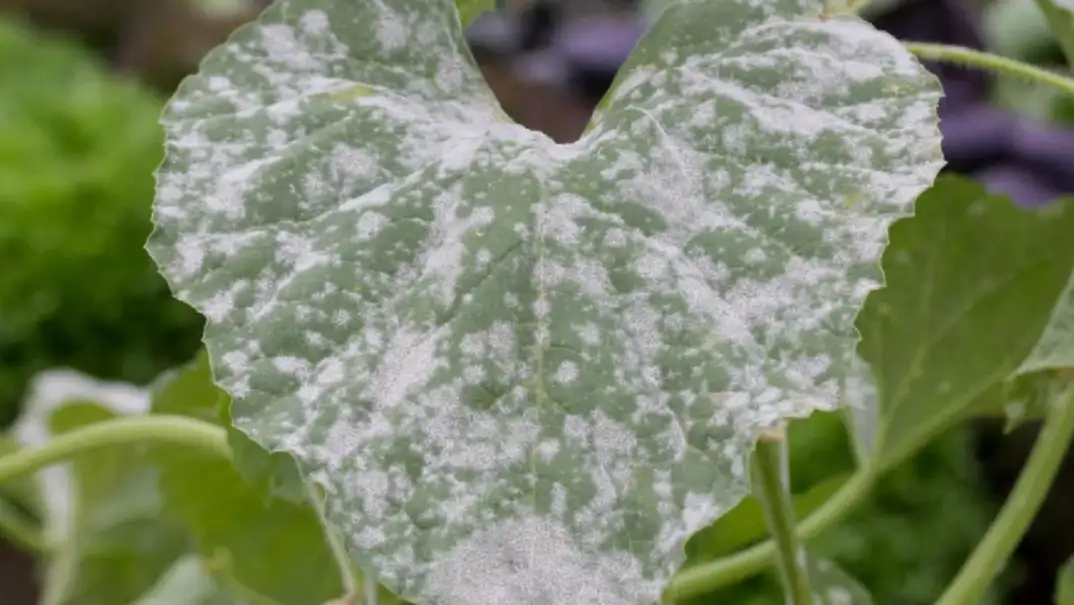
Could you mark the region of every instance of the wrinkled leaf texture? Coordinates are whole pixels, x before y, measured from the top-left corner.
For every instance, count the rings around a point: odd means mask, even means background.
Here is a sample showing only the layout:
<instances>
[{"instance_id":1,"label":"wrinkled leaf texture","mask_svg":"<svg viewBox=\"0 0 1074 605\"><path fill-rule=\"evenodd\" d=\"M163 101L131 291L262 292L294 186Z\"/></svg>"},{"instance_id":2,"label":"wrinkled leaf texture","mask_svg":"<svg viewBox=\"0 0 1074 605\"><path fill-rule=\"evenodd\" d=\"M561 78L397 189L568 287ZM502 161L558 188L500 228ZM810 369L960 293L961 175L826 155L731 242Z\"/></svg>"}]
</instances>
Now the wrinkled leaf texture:
<instances>
[{"instance_id":1,"label":"wrinkled leaf texture","mask_svg":"<svg viewBox=\"0 0 1074 605\"><path fill-rule=\"evenodd\" d=\"M748 492L743 469L759 429L836 404L856 340L853 317L881 277L877 263L890 222L903 215L940 168L936 82L897 41L855 17L822 15L823 4L808 0L682 1L665 8L635 50L584 138L563 146L508 121L483 81L467 48L455 7L447 0L282 0L205 59L200 73L183 84L165 112L167 158L160 169L150 252L179 296L208 317L206 340L217 382L232 395L233 424L268 451L292 454L304 475L326 488L328 516L344 533L356 560L406 599L447 604L653 603L682 558L685 539L736 504Z\"/></svg>"}]
</instances>

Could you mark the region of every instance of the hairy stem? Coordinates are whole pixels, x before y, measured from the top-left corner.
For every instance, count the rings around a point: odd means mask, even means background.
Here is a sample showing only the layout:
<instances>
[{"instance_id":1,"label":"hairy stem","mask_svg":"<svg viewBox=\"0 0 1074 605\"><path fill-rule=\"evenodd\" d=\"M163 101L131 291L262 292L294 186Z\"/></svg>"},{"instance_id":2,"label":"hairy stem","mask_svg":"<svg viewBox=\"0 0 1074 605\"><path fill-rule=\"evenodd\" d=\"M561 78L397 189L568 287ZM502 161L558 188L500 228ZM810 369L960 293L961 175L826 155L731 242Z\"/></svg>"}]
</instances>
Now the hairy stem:
<instances>
[{"instance_id":1,"label":"hairy stem","mask_svg":"<svg viewBox=\"0 0 1074 605\"><path fill-rule=\"evenodd\" d=\"M783 471L783 454L785 447L785 434L781 431L777 434L772 431L762 435L757 444L751 471L754 494L761 503L766 523L775 542L777 553L777 565L788 605L812 605L812 596L807 569L804 564L804 551L795 532L796 521L790 493Z\"/></svg>"},{"instance_id":2,"label":"hairy stem","mask_svg":"<svg viewBox=\"0 0 1074 605\"><path fill-rule=\"evenodd\" d=\"M952 45L912 42L903 42L904 46L912 53L921 59L952 63L970 67L983 69L1049 86L1074 97L1074 81L1066 77L1017 60L1010 59L989 53Z\"/></svg>"},{"instance_id":3,"label":"hairy stem","mask_svg":"<svg viewBox=\"0 0 1074 605\"><path fill-rule=\"evenodd\" d=\"M1069 387L1049 408L1044 423L1029 457L1004 505L984 537L936 605L975 605L980 602L989 585L1010 557L1028 528L1048 493L1065 455L1074 437L1074 387Z\"/></svg>"},{"instance_id":4,"label":"hairy stem","mask_svg":"<svg viewBox=\"0 0 1074 605\"><path fill-rule=\"evenodd\" d=\"M213 424L182 416L157 415L122 417L95 423L63 434L38 447L22 449L0 457L0 484L87 452L111 446L133 443L150 442L170 443L204 450L227 459L231 456L224 429Z\"/></svg>"},{"instance_id":5,"label":"hairy stem","mask_svg":"<svg viewBox=\"0 0 1074 605\"><path fill-rule=\"evenodd\" d=\"M768 566L777 552L775 543L769 540L729 556L682 570L671 579L665 595L671 602L696 596L743 580L759 572ZM865 498L874 481L874 474L865 470L859 470L830 498L796 527L796 533L799 540L808 541L839 522Z\"/></svg>"}]
</instances>

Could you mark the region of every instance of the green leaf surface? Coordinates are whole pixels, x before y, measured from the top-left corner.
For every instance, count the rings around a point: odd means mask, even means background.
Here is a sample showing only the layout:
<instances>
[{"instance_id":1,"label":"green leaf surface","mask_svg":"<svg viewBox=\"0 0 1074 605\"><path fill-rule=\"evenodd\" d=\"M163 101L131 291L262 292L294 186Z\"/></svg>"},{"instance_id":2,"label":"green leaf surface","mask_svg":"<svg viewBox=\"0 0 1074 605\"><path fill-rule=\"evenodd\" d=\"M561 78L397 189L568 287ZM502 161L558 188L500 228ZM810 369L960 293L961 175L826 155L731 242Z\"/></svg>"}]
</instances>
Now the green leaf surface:
<instances>
[{"instance_id":1,"label":"green leaf surface","mask_svg":"<svg viewBox=\"0 0 1074 605\"><path fill-rule=\"evenodd\" d=\"M692 552L704 552L707 558L715 558L735 551L765 538L767 533L761 505L757 498L751 495L742 500L737 506L717 520L715 524L700 531L690 538L687 548L688 557ZM795 517L800 519L805 517L818 508L850 477L846 474L833 477L818 484L806 492L794 496Z\"/></svg>"},{"instance_id":2,"label":"green leaf surface","mask_svg":"<svg viewBox=\"0 0 1074 605\"><path fill-rule=\"evenodd\" d=\"M0 121L0 259L4 259L0 281L0 427L13 421L33 375L53 367L71 368L90 375L141 383L149 381L163 369L188 360L200 345L203 318L171 295L168 286L142 248L151 230L150 217L154 183L153 172L163 157L163 132L157 122L163 101L133 78L121 76L76 37L34 26L17 10L0 10Z\"/></svg>"},{"instance_id":3,"label":"green leaf surface","mask_svg":"<svg viewBox=\"0 0 1074 605\"><path fill-rule=\"evenodd\" d=\"M814 605L872 605L873 601L868 590L831 560L809 556L809 576L814 596Z\"/></svg>"},{"instance_id":4,"label":"green leaf surface","mask_svg":"<svg viewBox=\"0 0 1074 605\"><path fill-rule=\"evenodd\" d=\"M140 446L103 449L81 455L72 462L72 476L77 494L77 522L79 530L68 544L83 550L73 591L79 604L109 605L128 602L139 595L163 573L175 558L191 548L189 535L181 525L162 517L163 502L157 469L148 464L148 449ZM69 403L52 414L53 435L117 417L115 413L95 403Z\"/></svg>"},{"instance_id":5,"label":"green leaf surface","mask_svg":"<svg viewBox=\"0 0 1074 605\"><path fill-rule=\"evenodd\" d=\"M1057 576L1057 581L1055 593L1055 605L1074 605L1074 557L1072 557L1061 567Z\"/></svg>"},{"instance_id":6,"label":"green leaf surface","mask_svg":"<svg viewBox=\"0 0 1074 605\"><path fill-rule=\"evenodd\" d=\"M484 12L494 10L496 5L496 0L455 0L455 4L459 14L460 21L463 27L467 26L478 16Z\"/></svg>"},{"instance_id":7,"label":"green leaf surface","mask_svg":"<svg viewBox=\"0 0 1074 605\"><path fill-rule=\"evenodd\" d=\"M161 470L161 484L165 497L165 510L185 522L198 539L200 549L207 557L225 552L226 574L249 591L280 603L322 603L343 594L339 572L324 538L318 518L312 507L274 498L267 484L251 485L227 461L189 448L155 447L152 456L153 461ZM156 383L152 406L153 413L185 415L209 421L220 421L219 405L227 399L212 382L206 357L201 354L197 360L169 378Z\"/></svg>"},{"instance_id":8,"label":"green leaf surface","mask_svg":"<svg viewBox=\"0 0 1074 605\"><path fill-rule=\"evenodd\" d=\"M1074 66L1074 0L1035 0L1038 6L1045 17L1063 52L1068 64Z\"/></svg>"},{"instance_id":9,"label":"green leaf surface","mask_svg":"<svg viewBox=\"0 0 1074 605\"><path fill-rule=\"evenodd\" d=\"M1034 63L1044 60L1049 60L1058 53L1057 39L1054 31L1049 26L1047 17L1042 11L1036 0L996 0L982 7L982 27L988 48L999 54Z\"/></svg>"},{"instance_id":10,"label":"green leaf surface","mask_svg":"<svg viewBox=\"0 0 1074 605\"><path fill-rule=\"evenodd\" d=\"M807 516L826 501L846 480L854 469L854 461L848 457L846 433L840 413L817 412L806 418L798 419L788 423L791 490L794 495L795 516L800 519ZM692 535L685 546L688 563L714 560L765 538L768 532L759 501L751 495L746 497L736 506L711 524Z\"/></svg>"},{"instance_id":11,"label":"green leaf surface","mask_svg":"<svg viewBox=\"0 0 1074 605\"><path fill-rule=\"evenodd\" d=\"M306 485L293 458L288 454L281 452L267 452L259 445L244 434L230 426L230 415L225 408L224 417L229 426L228 439L233 455L233 464L246 481L254 486L265 491L274 497L285 499L295 503L305 502L308 496Z\"/></svg>"},{"instance_id":12,"label":"green leaf surface","mask_svg":"<svg viewBox=\"0 0 1074 605\"><path fill-rule=\"evenodd\" d=\"M879 394L876 455L883 465L902 460L936 432L971 411L983 411L1004 400L1010 375L1023 361L1041 337L1053 306L1074 268L1074 204L1061 202L1039 210L1020 209L1003 196L987 194L983 186L958 177L945 176L918 199L915 216L893 224L883 262L886 286L870 294L856 323L863 337L858 352L872 367Z\"/></svg>"},{"instance_id":13,"label":"green leaf surface","mask_svg":"<svg viewBox=\"0 0 1074 605\"><path fill-rule=\"evenodd\" d=\"M250 605L219 584L206 568L201 558L195 555L186 555L176 561L154 586L137 600L133 605Z\"/></svg>"},{"instance_id":14,"label":"green leaf surface","mask_svg":"<svg viewBox=\"0 0 1074 605\"><path fill-rule=\"evenodd\" d=\"M854 17L822 17L822 3L804 0L679 2L664 10L621 71L618 85L582 140L563 146L508 121L474 64L449 0L387 0L371 3L283 0L205 59L200 73L184 83L164 113L168 154L159 174L151 252L178 295L208 317L206 339L217 381L233 396L234 425L267 450L291 453L305 475L325 486L330 520L344 532L356 559L410 601L458 604L652 603L683 558L683 542L747 494L744 467L758 431L780 419L834 406L856 339L852 321L865 295L882 278L877 265L889 223L904 214L941 165L936 117L939 84L896 40Z\"/></svg>"},{"instance_id":15,"label":"green leaf surface","mask_svg":"<svg viewBox=\"0 0 1074 605\"><path fill-rule=\"evenodd\" d=\"M1017 369L1017 374L1024 374L1047 370L1074 370L1074 272L1072 272L1066 286L1056 299L1046 326L1037 343ZM1074 203L1068 203L1067 206L1074 206Z\"/></svg>"}]
</instances>

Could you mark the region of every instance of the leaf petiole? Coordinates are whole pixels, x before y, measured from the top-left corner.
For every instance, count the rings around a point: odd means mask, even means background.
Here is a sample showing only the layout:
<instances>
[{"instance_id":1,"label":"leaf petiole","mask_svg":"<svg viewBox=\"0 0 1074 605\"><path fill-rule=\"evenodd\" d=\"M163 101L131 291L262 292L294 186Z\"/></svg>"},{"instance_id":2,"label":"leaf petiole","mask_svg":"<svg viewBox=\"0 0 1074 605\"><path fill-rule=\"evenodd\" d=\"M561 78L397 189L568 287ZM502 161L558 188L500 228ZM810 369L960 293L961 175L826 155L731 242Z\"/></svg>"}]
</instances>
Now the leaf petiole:
<instances>
[{"instance_id":1,"label":"leaf petiole","mask_svg":"<svg viewBox=\"0 0 1074 605\"><path fill-rule=\"evenodd\" d=\"M0 457L0 483L5 482L88 452L112 446L146 442L167 443L200 449L227 459L231 457L225 430L213 424L186 417L167 415L120 417L92 424L63 434L38 447L19 450Z\"/></svg>"},{"instance_id":2,"label":"leaf petiole","mask_svg":"<svg viewBox=\"0 0 1074 605\"><path fill-rule=\"evenodd\" d=\"M343 602L352 601L358 597L364 583L364 579L352 561L347 551L342 537L337 529L327 518L324 501L324 495L316 484L312 482L307 482L308 500L316 511L327 543L339 569L342 584L346 594ZM375 600L363 605L376 605Z\"/></svg>"},{"instance_id":3,"label":"leaf petiole","mask_svg":"<svg viewBox=\"0 0 1074 605\"><path fill-rule=\"evenodd\" d=\"M788 605L812 605L812 596L804 551L795 530L796 521L789 488L783 474L783 454L786 444L786 436L783 429L763 432L757 443L751 470L753 492L761 503L766 522L777 549L777 565Z\"/></svg>"},{"instance_id":4,"label":"leaf petiole","mask_svg":"<svg viewBox=\"0 0 1074 605\"><path fill-rule=\"evenodd\" d=\"M715 589L746 579L766 567L778 552L774 541L769 540L732 555L682 570L672 578L666 591L666 597L672 601L697 596ZM797 539L807 541L840 522L864 500L875 480L876 474L865 467L857 472L823 505L796 526Z\"/></svg>"},{"instance_id":5,"label":"leaf petiole","mask_svg":"<svg viewBox=\"0 0 1074 605\"><path fill-rule=\"evenodd\" d=\"M980 602L989 585L1018 545L1048 493L1066 453L1074 439L1074 387L1070 387L1049 409L1030 455L1005 503L990 528L955 578L935 605L973 605Z\"/></svg>"},{"instance_id":6,"label":"leaf petiole","mask_svg":"<svg viewBox=\"0 0 1074 605\"><path fill-rule=\"evenodd\" d=\"M1070 96L1074 96L1074 80L1023 62L994 54L963 47L951 45L903 41L903 46L920 59L944 62L982 69L1052 87Z\"/></svg>"}]
</instances>

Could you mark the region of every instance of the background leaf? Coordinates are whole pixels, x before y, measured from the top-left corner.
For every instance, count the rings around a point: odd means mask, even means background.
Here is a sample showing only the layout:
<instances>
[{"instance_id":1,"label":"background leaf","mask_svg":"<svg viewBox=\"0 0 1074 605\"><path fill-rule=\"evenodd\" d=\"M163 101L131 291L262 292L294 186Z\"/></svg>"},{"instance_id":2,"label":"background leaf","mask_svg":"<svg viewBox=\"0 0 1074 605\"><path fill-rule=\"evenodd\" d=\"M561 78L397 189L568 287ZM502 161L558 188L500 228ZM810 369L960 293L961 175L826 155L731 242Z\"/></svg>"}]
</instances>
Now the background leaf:
<instances>
[{"instance_id":1,"label":"background leaf","mask_svg":"<svg viewBox=\"0 0 1074 605\"><path fill-rule=\"evenodd\" d=\"M872 367L879 391L878 462L882 465L901 459L938 431L971 411L994 410L1007 391L1007 379L1039 340L1053 306L1074 268L1074 203L1060 202L1037 211L1018 208L1003 196L988 195L982 186L960 177L945 176L919 198L914 217L901 220L891 227L890 242L882 257L886 286L870 294L856 323L863 337L858 352Z\"/></svg>"},{"instance_id":2,"label":"background leaf","mask_svg":"<svg viewBox=\"0 0 1074 605\"><path fill-rule=\"evenodd\" d=\"M1054 32L1049 26L1047 18L1035 0L996 0L983 7L983 32L987 39L988 48L1000 54L1031 62L1050 61L1057 47L1057 39Z\"/></svg>"},{"instance_id":3,"label":"background leaf","mask_svg":"<svg viewBox=\"0 0 1074 605\"><path fill-rule=\"evenodd\" d=\"M462 26L464 27L468 25L479 15L484 12L494 10L496 4L495 0L455 0L455 4L457 8Z\"/></svg>"},{"instance_id":4,"label":"background leaf","mask_svg":"<svg viewBox=\"0 0 1074 605\"><path fill-rule=\"evenodd\" d=\"M228 439L233 455L233 464L247 482L273 496L297 503L305 503L308 496L306 485L293 458L284 452L267 452L247 436L232 427L228 410L230 403L223 403L221 413L228 428ZM227 397L221 392L221 396Z\"/></svg>"},{"instance_id":5,"label":"background leaf","mask_svg":"<svg viewBox=\"0 0 1074 605\"><path fill-rule=\"evenodd\" d=\"M264 484L260 490L246 482L228 461L189 448L155 447L151 459L160 467L167 511L185 522L198 538L200 551L207 557L223 552L227 575L251 591L280 603L321 603L343 595L338 569L324 539L319 521L312 507L274 498ZM152 407L154 413L179 414L219 423L220 405L227 400L212 382L206 357L200 354L196 361L156 386Z\"/></svg>"},{"instance_id":6,"label":"background leaf","mask_svg":"<svg viewBox=\"0 0 1074 605\"><path fill-rule=\"evenodd\" d=\"M695 533L687 543L686 551L688 558L694 553L704 552L707 558L715 558L735 551L767 537L767 530L761 505L757 498L751 495L741 501L737 506L717 520L714 524ZM843 474L824 481L803 493L795 495L794 502L795 517L799 519L804 518L820 506L844 484L849 475Z\"/></svg>"},{"instance_id":7,"label":"background leaf","mask_svg":"<svg viewBox=\"0 0 1074 605\"><path fill-rule=\"evenodd\" d=\"M208 316L207 342L218 382L231 393L234 424L267 451L293 453L304 473L326 487L331 520L343 529L358 560L406 598L435 602L516 603L653 602L678 563L688 536L736 504L746 492L743 468L757 431L781 418L834 407L854 343L853 316L880 276L876 263L890 221L904 214L941 165L935 116L938 84L895 40L857 19L820 19L821 2L679 2L664 10L620 73L619 83L582 142L563 146L508 122L471 61L453 5L446 0L387 0L377 3L283 0L205 60L200 75L186 81L165 113L168 155L159 174L155 233L148 247L179 295Z\"/></svg>"},{"instance_id":8,"label":"background leaf","mask_svg":"<svg viewBox=\"0 0 1074 605\"><path fill-rule=\"evenodd\" d=\"M0 258L5 259L0 281L0 426L7 427L19 414L18 408L34 374L55 367L72 368L100 378L145 383L171 365L187 361L198 349L204 321L196 312L174 298L143 248L151 229L150 214L154 186L153 171L162 159L163 138L158 119L163 101L131 80L110 73L106 64L91 57L83 46L63 35L44 33L12 14L21 6L42 5L21 2L0 12L0 107Z\"/></svg>"},{"instance_id":9,"label":"background leaf","mask_svg":"<svg viewBox=\"0 0 1074 605\"><path fill-rule=\"evenodd\" d=\"M872 605L873 600L868 590L831 560L809 556L809 575L814 595L814 605Z\"/></svg>"},{"instance_id":10,"label":"background leaf","mask_svg":"<svg viewBox=\"0 0 1074 605\"><path fill-rule=\"evenodd\" d=\"M1034 347L1020 365L1017 371L1020 375L1044 370L1067 370L1074 369L1074 273L1072 273L1066 286L1057 298L1044 330Z\"/></svg>"},{"instance_id":11,"label":"background leaf","mask_svg":"<svg viewBox=\"0 0 1074 605\"><path fill-rule=\"evenodd\" d=\"M791 421L788 427L791 471L790 476L796 516L799 520L810 514L844 483L854 469L854 461L848 454L842 419L839 413L816 412L807 418ZM748 495L733 508L710 525L691 536L686 545L688 563L713 560L766 538L768 534L760 503L754 496Z\"/></svg>"},{"instance_id":12,"label":"background leaf","mask_svg":"<svg viewBox=\"0 0 1074 605\"><path fill-rule=\"evenodd\" d=\"M109 448L84 454L69 464L50 468L38 473L46 537L61 548L46 560L46 583L57 587L61 583L49 578L70 577L65 593L81 605L113 605L132 601L150 587L177 556L190 548L188 536L182 526L161 517L162 501L156 469L147 463L145 448ZM96 381L69 371L51 371L36 377L22 416L12 430L23 444L40 444L49 437L125 414L141 413L148 402L143 393L127 385Z\"/></svg>"},{"instance_id":13,"label":"background leaf","mask_svg":"<svg viewBox=\"0 0 1074 605\"><path fill-rule=\"evenodd\" d=\"M207 571L201 558L195 555L187 555L175 561L171 567L149 591L138 599L133 605L259 605L255 603L248 603L228 591Z\"/></svg>"},{"instance_id":14,"label":"background leaf","mask_svg":"<svg viewBox=\"0 0 1074 605\"><path fill-rule=\"evenodd\" d=\"M1068 0L1037 0L1037 5L1046 18L1053 34L1056 38L1069 64L1074 65L1074 1Z\"/></svg>"},{"instance_id":15,"label":"background leaf","mask_svg":"<svg viewBox=\"0 0 1074 605\"><path fill-rule=\"evenodd\" d=\"M1055 605L1074 605L1074 558L1071 558L1061 567L1057 576L1057 583L1055 595Z\"/></svg>"}]
</instances>

